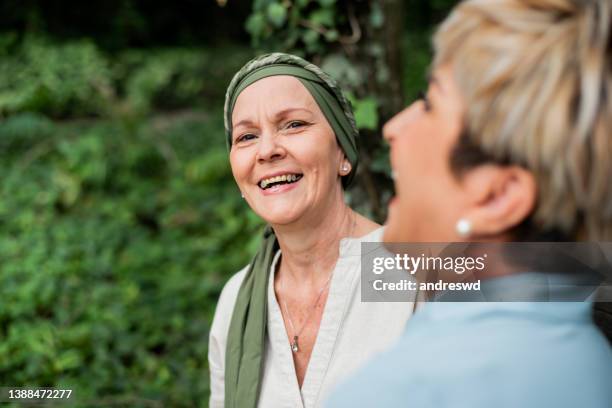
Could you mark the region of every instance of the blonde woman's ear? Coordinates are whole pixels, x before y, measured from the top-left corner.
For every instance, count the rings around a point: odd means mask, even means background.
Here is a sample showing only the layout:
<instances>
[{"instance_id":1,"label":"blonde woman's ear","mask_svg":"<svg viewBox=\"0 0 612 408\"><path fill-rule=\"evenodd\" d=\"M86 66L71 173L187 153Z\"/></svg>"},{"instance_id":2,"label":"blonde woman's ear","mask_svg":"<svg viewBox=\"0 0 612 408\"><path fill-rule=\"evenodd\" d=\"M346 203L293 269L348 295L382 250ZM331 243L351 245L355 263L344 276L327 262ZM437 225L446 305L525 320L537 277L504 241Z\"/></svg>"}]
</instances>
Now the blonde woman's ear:
<instances>
[{"instance_id":1,"label":"blonde woman's ear","mask_svg":"<svg viewBox=\"0 0 612 408\"><path fill-rule=\"evenodd\" d=\"M456 223L456 233L463 238L493 237L505 234L528 218L534 210L537 198L537 187L534 175L529 171L519 166L508 166L486 165L467 172L464 176L463 184L470 201L469 208Z\"/></svg>"}]
</instances>

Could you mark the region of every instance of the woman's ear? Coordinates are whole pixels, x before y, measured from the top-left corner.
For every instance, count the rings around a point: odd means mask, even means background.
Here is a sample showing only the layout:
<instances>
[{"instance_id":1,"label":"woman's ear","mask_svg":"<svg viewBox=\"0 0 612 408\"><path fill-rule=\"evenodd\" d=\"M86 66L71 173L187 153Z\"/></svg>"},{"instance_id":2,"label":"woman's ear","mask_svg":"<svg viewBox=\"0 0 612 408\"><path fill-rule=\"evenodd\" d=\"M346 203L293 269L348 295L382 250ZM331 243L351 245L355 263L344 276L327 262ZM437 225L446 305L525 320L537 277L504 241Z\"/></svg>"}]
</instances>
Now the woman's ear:
<instances>
[{"instance_id":1,"label":"woman's ear","mask_svg":"<svg viewBox=\"0 0 612 408\"><path fill-rule=\"evenodd\" d=\"M468 208L461 220L458 220L458 230L463 237L482 238L499 236L504 234L521 223L533 212L537 199L537 187L535 179L532 173L519 166L482 165L467 171L462 177L461 185L469 196L468 200L469 204ZM466 235L466 225L470 225Z\"/></svg>"}]
</instances>

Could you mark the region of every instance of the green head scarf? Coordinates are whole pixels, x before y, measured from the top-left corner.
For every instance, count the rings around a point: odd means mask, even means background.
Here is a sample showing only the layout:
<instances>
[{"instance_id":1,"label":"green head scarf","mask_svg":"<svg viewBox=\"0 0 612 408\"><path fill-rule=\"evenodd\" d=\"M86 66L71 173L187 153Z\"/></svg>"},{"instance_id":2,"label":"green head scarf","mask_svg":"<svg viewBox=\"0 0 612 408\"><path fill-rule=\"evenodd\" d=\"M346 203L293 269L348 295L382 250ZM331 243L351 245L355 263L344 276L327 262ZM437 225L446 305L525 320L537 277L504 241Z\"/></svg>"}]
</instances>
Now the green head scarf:
<instances>
[{"instance_id":1,"label":"green head scarf","mask_svg":"<svg viewBox=\"0 0 612 408\"><path fill-rule=\"evenodd\" d=\"M263 360L267 315L267 284L273 258L279 247L272 228L268 226L265 231L261 247L251 263L240 288L236 301L228 332L225 361L225 407L230 408L256 408L263 369ZM232 125L231 118L235 103L240 93L250 85L259 80L271 76L284 75L296 77L311 94L334 131L338 143L352 167L351 172L343 178L342 183L346 188L354 177L358 163L358 132L351 107L335 81L316 66L296 56L282 53L274 53L257 57L246 64L233 78L226 93L224 116L228 150L232 147Z\"/></svg>"},{"instance_id":2,"label":"green head scarf","mask_svg":"<svg viewBox=\"0 0 612 408\"><path fill-rule=\"evenodd\" d=\"M250 85L261 79L272 76L285 75L297 78L311 94L334 131L338 143L352 167L351 172L343 178L343 185L348 186L354 177L358 164L358 132L351 105L341 91L337 83L317 66L297 56L281 53L274 53L260 56L247 63L233 78L227 90L225 100L224 115L227 146L231 149L232 139L232 123L231 118L236 101L240 93Z\"/></svg>"}]
</instances>

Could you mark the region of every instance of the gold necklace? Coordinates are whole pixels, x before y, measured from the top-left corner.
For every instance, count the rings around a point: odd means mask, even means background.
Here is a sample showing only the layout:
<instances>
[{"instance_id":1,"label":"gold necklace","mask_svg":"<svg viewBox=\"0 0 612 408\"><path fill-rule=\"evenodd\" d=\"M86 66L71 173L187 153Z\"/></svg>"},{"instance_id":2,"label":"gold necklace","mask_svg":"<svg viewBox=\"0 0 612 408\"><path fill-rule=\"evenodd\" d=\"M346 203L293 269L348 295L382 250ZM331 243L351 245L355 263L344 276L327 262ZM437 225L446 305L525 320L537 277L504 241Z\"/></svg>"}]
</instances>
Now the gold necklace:
<instances>
[{"instance_id":1,"label":"gold necklace","mask_svg":"<svg viewBox=\"0 0 612 408\"><path fill-rule=\"evenodd\" d=\"M291 348L294 353L297 353L299 350L299 345L298 343L299 337L309 321L321 297L325 290L328 286L331 281L333 274L331 274L323 286L319 291L318 295L309 313L302 326L298 332L296 332L295 327L292 321L290 313L285 300L282 300L283 307L287 316L291 329L294 334L293 338L293 342L291 344ZM279 283L281 293L283 293L283 284L282 279Z\"/></svg>"},{"instance_id":2,"label":"gold necklace","mask_svg":"<svg viewBox=\"0 0 612 408\"><path fill-rule=\"evenodd\" d=\"M333 270L329 277L325 283L320 289L316 299L300 330L296 333L295 327L292 321L290 313L285 300L282 300L282 306L285 310L291 329L294 334L293 336L293 340L291 343L291 349L293 353L297 353L299 350L299 342L298 344L299 337L309 321L323 293L330 283L333 275ZM349 238L353 235L356 225L356 215L353 214L353 221ZM283 291L283 281L279 279L279 288L281 293L285 292Z\"/></svg>"}]
</instances>

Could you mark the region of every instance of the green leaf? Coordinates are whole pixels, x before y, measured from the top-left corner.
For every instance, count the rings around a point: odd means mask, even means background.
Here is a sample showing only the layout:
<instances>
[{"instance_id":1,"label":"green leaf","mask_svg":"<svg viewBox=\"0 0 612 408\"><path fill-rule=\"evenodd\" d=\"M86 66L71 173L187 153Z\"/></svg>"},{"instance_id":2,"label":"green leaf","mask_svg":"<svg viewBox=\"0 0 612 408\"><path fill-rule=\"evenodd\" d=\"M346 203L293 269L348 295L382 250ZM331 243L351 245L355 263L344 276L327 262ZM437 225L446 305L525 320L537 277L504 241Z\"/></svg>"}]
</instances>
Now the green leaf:
<instances>
[{"instance_id":1,"label":"green leaf","mask_svg":"<svg viewBox=\"0 0 612 408\"><path fill-rule=\"evenodd\" d=\"M328 42L332 42L336 41L339 37L339 34L337 30L333 29L334 30L330 30L325 33L325 38Z\"/></svg>"},{"instance_id":2,"label":"green leaf","mask_svg":"<svg viewBox=\"0 0 612 408\"><path fill-rule=\"evenodd\" d=\"M357 127L361 129L376 130L379 122L378 111L378 105L375 99L371 97L368 97L360 99L356 99L349 94L349 98L353 106L355 119L356 121Z\"/></svg>"},{"instance_id":3,"label":"green leaf","mask_svg":"<svg viewBox=\"0 0 612 408\"><path fill-rule=\"evenodd\" d=\"M266 23L265 18L263 14L258 12L249 16L246 22L245 27L247 31L251 36L255 37L259 37L262 33L265 28Z\"/></svg>"},{"instance_id":4,"label":"green leaf","mask_svg":"<svg viewBox=\"0 0 612 408\"><path fill-rule=\"evenodd\" d=\"M329 8L324 8L315 11L310 14L309 20L313 25L317 26L334 27L334 20L335 14L333 9Z\"/></svg>"},{"instance_id":5,"label":"green leaf","mask_svg":"<svg viewBox=\"0 0 612 408\"><path fill-rule=\"evenodd\" d=\"M323 61L321 68L330 75L341 83L352 88L357 88L363 84L363 77L357 68L342 54L338 53L334 53L327 56Z\"/></svg>"},{"instance_id":6,"label":"green leaf","mask_svg":"<svg viewBox=\"0 0 612 408\"><path fill-rule=\"evenodd\" d=\"M390 80L390 72L388 67L384 64L378 64L381 65L377 68L376 75L376 79L378 83L383 84Z\"/></svg>"},{"instance_id":7,"label":"green leaf","mask_svg":"<svg viewBox=\"0 0 612 408\"><path fill-rule=\"evenodd\" d=\"M78 368L82 363L82 359L79 352L76 350L67 350L58 356L55 361L55 369L59 371L64 371L69 369Z\"/></svg>"},{"instance_id":8,"label":"green leaf","mask_svg":"<svg viewBox=\"0 0 612 408\"><path fill-rule=\"evenodd\" d=\"M385 19L385 17L381 7L378 3L373 3L372 5L372 9L369 17L370 23L371 24L373 28L379 28L383 26Z\"/></svg>"},{"instance_id":9,"label":"green leaf","mask_svg":"<svg viewBox=\"0 0 612 408\"><path fill-rule=\"evenodd\" d=\"M267 8L267 16L269 21L276 27L281 27L285 23L287 16L287 9L282 5L278 3L270 3Z\"/></svg>"},{"instance_id":10,"label":"green leaf","mask_svg":"<svg viewBox=\"0 0 612 408\"><path fill-rule=\"evenodd\" d=\"M308 45L314 45L318 41L319 37L320 36L318 32L313 30L308 30L303 34L302 38L305 44Z\"/></svg>"}]
</instances>

